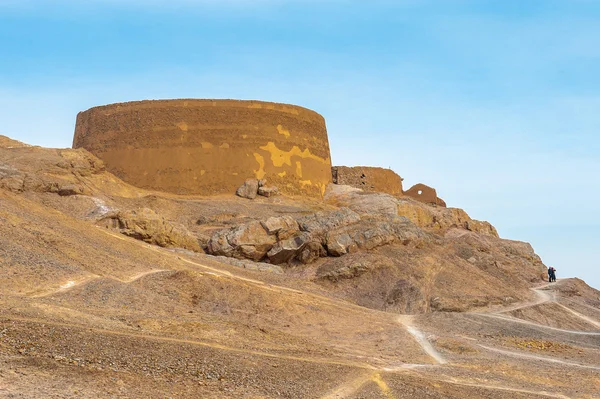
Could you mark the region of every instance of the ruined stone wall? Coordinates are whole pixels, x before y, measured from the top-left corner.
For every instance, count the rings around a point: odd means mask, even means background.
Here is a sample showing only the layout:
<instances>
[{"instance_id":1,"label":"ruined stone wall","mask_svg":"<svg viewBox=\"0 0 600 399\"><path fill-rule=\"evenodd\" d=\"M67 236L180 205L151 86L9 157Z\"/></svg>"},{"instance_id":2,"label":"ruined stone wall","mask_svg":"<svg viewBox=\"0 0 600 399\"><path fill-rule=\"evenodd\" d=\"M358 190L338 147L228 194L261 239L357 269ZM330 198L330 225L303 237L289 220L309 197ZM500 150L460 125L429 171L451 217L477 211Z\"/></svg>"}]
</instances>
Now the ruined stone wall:
<instances>
[{"instance_id":1,"label":"ruined stone wall","mask_svg":"<svg viewBox=\"0 0 600 399\"><path fill-rule=\"evenodd\" d=\"M413 186L408 190L404 192L404 195L412 198L421 202L429 204L434 204L438 206L446 207L446 203L442 199L438 197L435 189L426 185L420 183Z\"/></svg>"},{"instance_id":2,"label":"ruined stone wall","mask_svg":"<svg viewBox=\"0 0 600 399\"><path fill-rule=\"evenodd\" d=\"M209 195L234 192L248 178L267 179L269 184L278 186L281 192L292 195L322 196L326 186L332 181L329 145L324 118L311 110L296 106L255 101L217 100L158 100L115 104L92 108L78 114L73 145L74 148L83 147L104 161L107 169L130 184L143 188L182 194Z\"/></svg>"},{"instance_id":3,"label":"ruined stone wall","mask_svg":"<svg viewBox=\"0 0 600 399\"><path fill-rule=\"evenodd\" d=\"M357 166L359 167L336 166L332 168L333 182L336 184L352 186L370 192L382 192L394 195L401 195L403 191L402 186L402 178L390 169L371 167Z\"/></svg>"}]
</instances>

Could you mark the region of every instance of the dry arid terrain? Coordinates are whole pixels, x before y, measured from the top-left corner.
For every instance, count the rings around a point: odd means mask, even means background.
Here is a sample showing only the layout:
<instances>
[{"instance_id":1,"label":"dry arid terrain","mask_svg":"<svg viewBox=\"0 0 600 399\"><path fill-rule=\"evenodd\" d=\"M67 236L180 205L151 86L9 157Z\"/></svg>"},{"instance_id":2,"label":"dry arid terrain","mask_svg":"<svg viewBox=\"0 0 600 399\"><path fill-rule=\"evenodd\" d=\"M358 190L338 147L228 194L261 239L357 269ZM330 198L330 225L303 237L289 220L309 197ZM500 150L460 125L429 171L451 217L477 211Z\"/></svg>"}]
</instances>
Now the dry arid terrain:
<instances>
[{"instance_id":1,"label":"dry arid terrain","mask_svg":"<svg viewBox=\"0 0 600 399\"><path fill-rule=\"evenodd\" d=\"M545 266L529 244L500 238L490 224L473 220L461 209L437 207L382 193L366 193L343 186L329 186L324 201L286 196L261 197L251 200L230 195L195 197L147 191L128 185L106 171L102 162L83 149L50 149L28 146L0 135L0 398L508 398L600 398L600 293L577 279L561 279L549 285Z\"/></svg>"}]
</instances>

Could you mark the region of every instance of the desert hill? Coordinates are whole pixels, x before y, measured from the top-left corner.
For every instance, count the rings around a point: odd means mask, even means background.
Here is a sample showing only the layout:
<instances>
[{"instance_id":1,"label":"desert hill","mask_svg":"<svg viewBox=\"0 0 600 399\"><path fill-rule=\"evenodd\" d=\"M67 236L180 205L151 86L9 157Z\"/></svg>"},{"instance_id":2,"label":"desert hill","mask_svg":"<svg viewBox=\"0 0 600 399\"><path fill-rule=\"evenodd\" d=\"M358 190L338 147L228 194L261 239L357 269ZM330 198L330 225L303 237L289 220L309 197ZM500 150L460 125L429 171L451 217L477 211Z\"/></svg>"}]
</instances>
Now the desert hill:
<instances>
[{"instance_id":1,"label":"desert hill","mask_svg":"<svg viewBox=\"0 0 600 399\"><path fill-rule=\"evenodd\" d=\"M600 389L600 293L576 278L545 283L546 268L529 244L500 238L491 224L473 220L462 210L423 203L410 197L364 191L341 185L329 185L323 201L313 197L280 195L249 200L228 193L215 196L181 195L137 188L108 172L103 162L84 149L51 149L27 146L0 135L0 398L188 398L595 398Z\"/></svg>"}]
</instances>

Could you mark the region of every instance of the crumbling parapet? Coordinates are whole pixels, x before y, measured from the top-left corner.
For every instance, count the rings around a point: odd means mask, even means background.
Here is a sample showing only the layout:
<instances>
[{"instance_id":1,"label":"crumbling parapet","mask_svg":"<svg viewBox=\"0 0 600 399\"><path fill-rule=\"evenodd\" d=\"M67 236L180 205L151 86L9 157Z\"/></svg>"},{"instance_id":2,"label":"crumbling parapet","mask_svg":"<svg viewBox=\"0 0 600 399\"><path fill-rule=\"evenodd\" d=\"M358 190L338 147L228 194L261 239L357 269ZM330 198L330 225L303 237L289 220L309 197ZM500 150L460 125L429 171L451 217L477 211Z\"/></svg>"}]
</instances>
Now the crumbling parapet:
<instances>
[{"instance_id":1,"label":"crumbling parapet","mask_svg":"<svg viewBox=\"0 0 600 399\"><path fill-rule=\"evenodd\" d=\"M438 197L435 189L424 184L420 183L413 186L408 190L403 193L404 195L424 203L445 207L446 207L446 203L442 199Z\"/></svg>"},{"instance_id":2,"label":"crumbling parapet","mask_svg":"<svg viewBox=\"0 0 600 399\"><path fill-rule=\"evenodd\" d=\"M334 166L332 169L333 184L346 185L356 187L368 192L381 192L396 195L401 195L403 191L402 186L402 178L392 170L376 167L371 167L359 166L355 167L339 166Z\"/></svg>"}]
</instances>

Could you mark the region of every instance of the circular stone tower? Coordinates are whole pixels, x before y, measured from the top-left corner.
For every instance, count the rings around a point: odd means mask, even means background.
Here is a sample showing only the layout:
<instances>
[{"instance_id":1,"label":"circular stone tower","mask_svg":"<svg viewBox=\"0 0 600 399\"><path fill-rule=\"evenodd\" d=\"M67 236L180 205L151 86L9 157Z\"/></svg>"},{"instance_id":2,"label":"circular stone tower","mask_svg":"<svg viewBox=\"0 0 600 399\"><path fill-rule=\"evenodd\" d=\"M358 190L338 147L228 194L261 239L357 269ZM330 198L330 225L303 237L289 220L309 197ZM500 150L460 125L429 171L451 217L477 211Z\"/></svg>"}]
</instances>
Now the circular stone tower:
<instances>
[{"instance_id":1,"label":"circular stone tower","mask_svg":"<svg viewBox=\"0 0 600 399\"><path fill-rule=\"evenodd\" d=\"M85 148L105 162L108 170L130 184L143 188L180 194L211 195L234 192L248 178L267 179L269 185L276 185L284 194L322 197L327 184L332 182L330 153L324 117L310 110L296 106L255 101L217 100L191 100L163 100L122 103L97 107L78 113L73 148Z\"/></svg>"}]
</instances>

